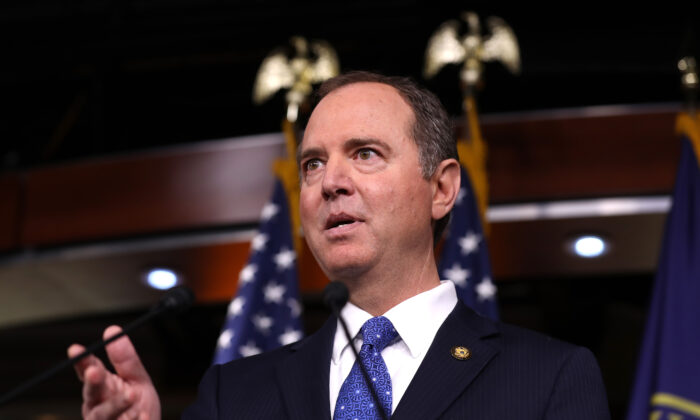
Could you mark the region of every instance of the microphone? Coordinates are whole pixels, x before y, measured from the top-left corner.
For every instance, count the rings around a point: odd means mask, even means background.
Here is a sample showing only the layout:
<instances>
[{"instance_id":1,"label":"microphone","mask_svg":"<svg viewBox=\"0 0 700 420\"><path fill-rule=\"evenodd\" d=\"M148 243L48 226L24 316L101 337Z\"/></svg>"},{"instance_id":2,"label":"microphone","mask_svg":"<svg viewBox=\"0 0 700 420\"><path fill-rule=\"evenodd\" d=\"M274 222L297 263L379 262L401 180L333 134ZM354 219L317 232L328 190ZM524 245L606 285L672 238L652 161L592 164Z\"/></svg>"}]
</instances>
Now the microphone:
<instances>
[{"instance_id":1,"label":"microphone","mask_svg":"<svg viewBox=\"0 0 700 420\"><path fill-rule=\"evenodd\" d=\"M372 384L368 373L364 365L361 361L358 351L355 347L347 325L340 312L349 299L349 292L346 285L337 281L331 281L325 288L323 294L323 301L325 305L329 307L340 322L343 330L358 364L366 385L370 391L372 397L382 420L388 420L389 418L383 409L376 390Z\"/></svg>"},{"instance_id":2,"label":"microphone","mask_svg":"<svg viewBox=\"0 0 700 420\"><path fill-rule=\"evenodd\" d=\"M151 312L157 312L157 314L170 310L176 313L181 313L190 308L195 298L192 290L184 286L176 286L167 290L165 294L151 310Z\"/></svg>"},{"instance_id":3,"label":"microphone","mask_svg":"<svg viewBox=\"0 0 700 420\"><path fill-rule=\"evenodd\" d=\"M326 286L323 293L323 301L325 305L332 309L335 315L337 315L347 302L349 298L349 292L346 286L342 283L337 281L333 281Z\"/></svg>"},{"instance_id":4,"label":"microphone","mask_svg":"<svg viewBox=\"0 0 700 420\"><path fill-rule=\"evenodd\" d=\"M84 351L78 355L72 358L64 360L50 369L40 374L21 384L13 390L0 397L0 406L3 406L24 392L51 377L65 368L73 365L82 359L132 331L146 322L166 312L183 312L191 306L194 300L194 294L190 289L184 286L177 286L168 290L158 303L151 308L148 312L123 328L122 332L111 337L106 340L101 340L92 344Z\"/></svg>"}]
</instances>

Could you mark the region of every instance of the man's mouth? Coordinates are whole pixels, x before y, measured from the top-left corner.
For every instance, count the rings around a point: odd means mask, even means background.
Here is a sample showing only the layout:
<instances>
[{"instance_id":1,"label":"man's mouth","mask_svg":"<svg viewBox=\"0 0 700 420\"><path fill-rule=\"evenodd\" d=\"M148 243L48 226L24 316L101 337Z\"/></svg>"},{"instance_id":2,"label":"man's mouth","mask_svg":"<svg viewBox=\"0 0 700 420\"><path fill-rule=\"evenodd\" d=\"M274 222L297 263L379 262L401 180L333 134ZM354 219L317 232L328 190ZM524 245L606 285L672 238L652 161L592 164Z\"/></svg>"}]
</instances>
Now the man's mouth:
<instances>
[{"instance_id":1,"label":"man's mouth","mask_svg":"<svg viewBox=\"0 0 700 420\"><path fill-rule=\"evenodd\" d=\"M335 214L328 217L325 225L325 229L328 230L352 224L357 222L361 220L349 215L343 213Z\"/></svg>"}]
</instances>

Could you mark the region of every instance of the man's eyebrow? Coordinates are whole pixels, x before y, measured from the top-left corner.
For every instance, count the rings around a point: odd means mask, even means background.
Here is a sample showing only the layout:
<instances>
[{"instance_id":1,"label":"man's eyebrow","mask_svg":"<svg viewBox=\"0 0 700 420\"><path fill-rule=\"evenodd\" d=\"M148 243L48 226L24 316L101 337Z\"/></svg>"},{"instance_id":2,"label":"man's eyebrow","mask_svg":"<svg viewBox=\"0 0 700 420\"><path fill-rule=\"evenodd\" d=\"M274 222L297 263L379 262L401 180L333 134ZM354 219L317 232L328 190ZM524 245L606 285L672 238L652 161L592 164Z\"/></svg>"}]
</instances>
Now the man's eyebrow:
<instances>
[{"instance_id":1,"label":"man's eyebrow","mask_svg":"<svg viewBox=\"0 0 700 420\"><path fill-rule=\"evenodd\" d=\"M381 140L374 138L351 138L344 143L344 149L352 149L369 146L377 146L388 151L392 150L389 144Z\"/></svg>"},{"instance_id":2,"label":"man's eyebrow","mask_svg":"<svg viewBox=\"0 0 700 420\"><path fill-rule=\"evenodd\" d=\"M305 149L302 150L301 146L301 144L297 150L297 165L300 165L301 161L305 159L310 156L317 156L321 154L322 153L322 149L318 147L313 147Z\"/></svg>"}]
</instances>

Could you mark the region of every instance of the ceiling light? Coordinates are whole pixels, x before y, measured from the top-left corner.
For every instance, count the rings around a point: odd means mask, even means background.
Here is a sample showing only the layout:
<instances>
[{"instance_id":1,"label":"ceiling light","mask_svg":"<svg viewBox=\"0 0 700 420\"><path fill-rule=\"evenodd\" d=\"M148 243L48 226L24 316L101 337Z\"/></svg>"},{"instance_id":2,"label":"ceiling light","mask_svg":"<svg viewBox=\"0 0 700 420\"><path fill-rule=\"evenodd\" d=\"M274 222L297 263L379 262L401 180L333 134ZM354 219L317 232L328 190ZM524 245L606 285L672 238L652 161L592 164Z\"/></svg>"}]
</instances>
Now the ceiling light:
<instances>
[{"instance_id":1,"label":"ceiling light","mask_svg":"<svg viewBox=\"0 0 700 420\"><path fill-rule=\"evenodd\" d=\"M173 287L179 283L179 277L176 272L170 269L166 268L153 268L147 272L145 276L146 282L149 286L156 289L163 290L169 289Z\"/></svg>"},{"instance_id":2,"label":"ceiling light","mask_svg":"<svg viewBox=\"0 0 700 420\"><path fill-rule=\"evenodd\" d=\"M604 254L608 249L608 245L602 237L594 235L583 235L574 239L572 248L574 253L578 256L585 258L595 258Z\"/></svg>"}]
</instances>

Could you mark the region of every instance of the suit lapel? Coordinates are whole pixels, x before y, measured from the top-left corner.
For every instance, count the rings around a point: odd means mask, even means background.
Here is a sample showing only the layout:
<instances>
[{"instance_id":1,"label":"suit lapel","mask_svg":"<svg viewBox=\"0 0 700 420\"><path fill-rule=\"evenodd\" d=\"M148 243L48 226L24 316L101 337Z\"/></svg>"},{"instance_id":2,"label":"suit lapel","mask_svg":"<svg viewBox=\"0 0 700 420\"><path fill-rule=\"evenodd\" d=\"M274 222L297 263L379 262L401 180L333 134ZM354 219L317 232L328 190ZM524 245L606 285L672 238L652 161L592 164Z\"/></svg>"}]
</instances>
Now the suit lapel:
<instances>
[{"instance_id":1,"label":"suit lapel","mask_svg":"<svg viewBox=\"0 0 700 420\"><path fill-rule=\"evenodd\" d=\"M277 375L286 408L290 419L330 419L329 392L329 373L333 339L337 323L336 317L331 316L318 332L299 342L290 347L290 352L281 363L278 368Z\"/></svg>"},{"instance_id":2,"label":"suit lapel","mask_svg":"<svg viewBox=\"0 0 700 420\"><path fill-rule=\"evenodd\" d=\"M424 359L394 413L391 419L412 418L431 419L439 417L455 399L459 397L465 389L500 350L494 345L482 339L498 333L496 326L489 320L480 317L460 302L448 317L440 328ZM451 349L456 346L463 346L470 350L471 356L465 360L459 360L451 355Z\"/></svg>"}]
</instances>

